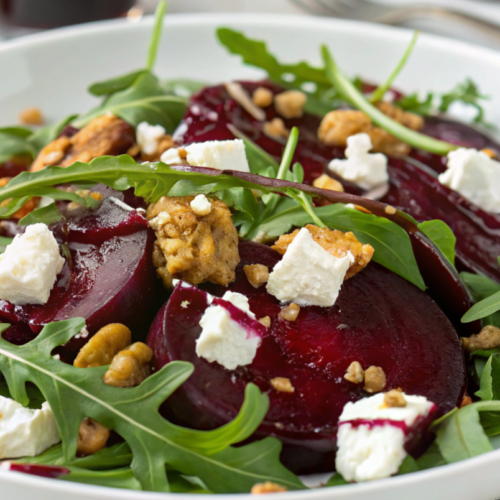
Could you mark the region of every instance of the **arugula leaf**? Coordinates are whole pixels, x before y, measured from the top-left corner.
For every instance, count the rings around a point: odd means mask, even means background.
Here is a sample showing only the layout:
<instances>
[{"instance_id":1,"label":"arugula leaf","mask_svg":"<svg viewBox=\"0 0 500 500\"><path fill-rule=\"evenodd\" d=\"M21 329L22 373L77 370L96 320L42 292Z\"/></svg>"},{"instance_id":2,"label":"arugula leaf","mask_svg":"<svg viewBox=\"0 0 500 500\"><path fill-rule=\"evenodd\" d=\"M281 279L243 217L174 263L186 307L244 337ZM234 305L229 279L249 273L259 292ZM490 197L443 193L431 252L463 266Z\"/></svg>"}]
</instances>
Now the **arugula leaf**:
<instances>
[{"instance_id":1,"label":"arugula leaf","mask_svg":"<svg viewBox=\"0 0 500 500\"><path fill-rule=\"evenodd\" d=\"M141 69L116 77L114 77L104 81L94 83L87 88L88 92L98 97L107 95L130 88L139 77L148 72L146 69Z\"/></svg>"},{"instance_id":2,"label":"arugula leaf","mask_svg":"<svg viewBox=\"0 0 500 500\"><path fill-rule=\"evenodd\" d=\"M350 484L346 481L343 478L339 473L335 473L324 485L324 487L329 487L342 486Z\"/></svg>"},{"instance_id":3,"label":"arugula leaf","mask_svg":"<svg viewBox=\"0 0 500 500\"><path fill-rule=\"evenodd\" d=\"M96 471L69 466L64 466L70 472L59 477L60 480L115 488L135 490L141 490L141 486L130 467L116 469L103 471Z\"/></svg>"},{"instance_id":4,"label":"arugula leaf","mask_svg":"<svg viewBox=\"0 0 500 500\"><path fill-rule=\"evenodd\" d=\"M175 95L186 98L191 97L195 93L207 86L207 82L189 79L168 79L160 82L161 86L165 89L167 93Z\"/></svg>"},{"instance_id":5,"label":"arugula leaf","mask_svg":"<svg viewBox=\"0 0 500 500\"><path fill-rule=\"evenodd\" d=\"M158 4L156 9L152 33L148 50L148 55L146 64L146 68L151 71L152 71L156 60L159 42L160 41L163 24L163 19L165 14L166 8L166 2L163 0L161 0Z\"/></svg>"},{"instance_id":6,"label":"arugula leaf","mask_svg":"<svg viewBox=\"0 0 500 500\"><path fill-rule=\"evenodd\" d=\"M0 237L0 254L5 252L6 246L13 242L13 238L5 237Z\"/></svg>"},{"instance_id":7,"label":"arugula leaf","mask_svg":"<svg viewBox=\"0 0 500 500\"><path fill-rule=\"evenodd\" d=\"M416 460L410 455L408 455L404 460L399 469L397 475L403 475L415 472L418 472L420 469L418 465Z\"/></svg>"},{"instance_id":8,"label":"arugula leaf","mask_svg":"<svg viewBox=\"0 0 500 500\"><path fill-rule=\"evenodd\" d=\"M13 398L23 404L27 404L26 382L32 382L39 388L52 408L62 440L64 461L69 461L75 458L79 425L84 417L91 417L116 432L125 439L133 452L132 471L144 490L169 491L165 467L166 463L183 473L197 476L215 492L247 492L257 482L268 480L293 488L301 488L301 482L278 462L281 442L271 438L239 448L228 448L232 444L245 440L254 432L267 412L270 400L252 384L247 385L244 404L238 416L230 423L213 431L197 431L183 428L172 424L160 416L158 408L193 372L192 364L177 361L170 363L144 381L140 386L126 390L106 385L102 380L106 367L85 369L85 377L81 377L81 370L56 360L51 355L54 348L67 342L85 326L84 318L76 318L46 325L37 338L22 346L15 346L0 338L0 369L6 380ZM4 331L9 325L2 324L0 330Z\"/></svg>"},{"instance_id":9,"label":"arugula leaf","mask_svg":"<svg viewBox=\"0 0 500 500\"><path fill-rule=\"evenodd\" d=\"M404 96L394 102L394 104L404 110L421 115L426 116L431 115L434 110L434 95L432 92L428 92L422 99L419 97L419 93L416 92L411 94Z\"/></svg>"},{"instance_id":10,"label":"arugula leaf","mask_svg":"<svg viewBox=\"0 0 500 500\"><path fill-rule=\"evenodd\" d=\"M476 123L484 123L484 110L478 101L489 99L489 97L480 93L476 84L468 77L465 82L459 83L455 89L446 94L442 95L441 103L439 106L439 111L444 112L448 111L451 104L455 102L462 102L472 106L477 109L477 114L473 121Z\"/></svg>"},{"instance_id":11,"label":"arugula leaf","mask_svg":"<svg viewBox=\"0 0 500 500\"><path fill-rule=\"evenodd\" d=\"M433 241L440 251L453 266L455 265L455 254L456 238L451 229L444 221L438 220L430 220L418 224L418 229Z\"/></svg>"},{"instance_id":12,"label":"arugula leaf","mask_svg":"<svg viewBox=\"0 0 500 500\"><path fill-rule=\"evenodd\" d=\"M465 283L475 302L478 302L500 291L500 284L485 276L463 272L459 274ZM500 312L496 312L483 318L482 321L483 325L500 326Z\"/></svg>"},{"instance_id":13,"label":"arugula leaf","mask_svg":"<svg viewBox=\"0 0 500 500\"><path fill-rule=\"evenodd\" d=\"M491 355L488 360L482 372L480 383L480 389L474 394L483 401L500 400L500 360L496 355Z\"/></svg>"},{"instance_id":14,"label":"arugula leaf","mask_svg":"<svg viewBox=\"0 0 500 500\"><path fill-rule=\"evenodd\" d=\"M475 321L479 319L485 318L499 311L500 311L500 291L499 291L472 306L466 314L462 318L462 323L467 323Z\"/></svg>"},{"instance_id":15,"label":"arugula leaf","mask_svg":"<svg viewBox=\"0 0 500 500\"><path fill-rule=\"evenodd\" d=\"M419 470L425 470L441 466L447 463L440 452L438 444L435 442L431 444L431 445L422 456L419 457L416 461Z\"/></svg>"},{"instance_id":16,"label":"arugula leaf","mask_svg":"<svg viewBox=\"0 0 500 500\"><path fill-rule=\"evenodd\" d=\"M60 211L58 209L54 202L44 207L38 208L34 210L20 220L18 223L21 226L26 226L37 223L43 223L47 225L47 226L64 218Z\"/></svg>"}]
</instances>

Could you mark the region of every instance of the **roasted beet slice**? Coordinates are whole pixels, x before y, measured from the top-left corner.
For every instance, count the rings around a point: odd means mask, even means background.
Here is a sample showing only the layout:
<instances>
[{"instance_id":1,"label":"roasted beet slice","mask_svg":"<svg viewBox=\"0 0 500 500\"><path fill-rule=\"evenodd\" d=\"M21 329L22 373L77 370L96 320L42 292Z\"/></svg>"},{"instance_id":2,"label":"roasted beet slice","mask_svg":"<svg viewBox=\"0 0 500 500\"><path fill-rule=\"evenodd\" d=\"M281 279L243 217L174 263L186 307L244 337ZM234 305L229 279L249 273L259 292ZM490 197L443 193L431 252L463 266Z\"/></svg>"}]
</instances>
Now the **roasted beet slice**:
<instances>
[{"instance_id":1,"label":"roasted beet slice","mask_svg":"<svg viewBox=\"0 0 500 500\"><path fill-rule=\"evenodd\" d=\"M155 275L151 259L154 236L145 218L134 210L128 210L108 197L111 193L116 200L123 201L123 195L112 190L104 191L107 196L96 211L80 209L68 217L67 221L55 224L51 228L59 241L66 249L66 263L50 296L48 303L42 306L38 305L15 306L5 301L0 301L0 315L4 321L15 322L2 336L7 340L19 344L27 342L48 323L74 317L82 317L86 319L88 331L92 334L105 325L114 322L125 323L138 336L144 335L149 327L152 311L156 302ZM80 338L71 341L61 350L66 359L71 359L88 339Z\"/></svg>"},{"instance_id":2,"label":"roasted beet slice","mask_svg":"<svg viewBox=\"0 0 500 500\"><path fill-rule=\"evenodd\" d=\"M243 271L243 265L260 263L272 268L282 257L270 248L259 244L241 240L240 245L241 262L236 271L236 281L227 288L211 285L203 287L212 294L222 296L227 289L246 295L257 318L271 316L271 324L252 364L232 371L198 357L195 352L195 342L201 332L199 321L206 307L205 295L190 287L177 286L168 302L159 312L151 328L147 343L154 349L157 369L172 360L184 360L194 363L195 373L167 402L170 416L180 424L203 429L219 426L234 418L243 400L244 388L248 382L253 382L270 395L271 407L256 436L273 435L279 437L285 445L282 457L284 463L297 472L333 470L337 421L345 403L368 396L361 386L350 383L343 378L349 364L357 360L366 368L373 365L382 367L387 377L387 390L400 387L408 394L424 395L437 404L440 412L448 412L460 402L464 393L465 377L463 357L457 335L446 316L429 296L398 276L372 262L363 271L344 283L337 303L332 308L302 307L297 321L289 322L278 317L281 306L263 287L256 289L249 283ZM271 387L270 380L276 377L288 378L295 389L293 393L279 392Z\"/></svg>"}]
</instances>

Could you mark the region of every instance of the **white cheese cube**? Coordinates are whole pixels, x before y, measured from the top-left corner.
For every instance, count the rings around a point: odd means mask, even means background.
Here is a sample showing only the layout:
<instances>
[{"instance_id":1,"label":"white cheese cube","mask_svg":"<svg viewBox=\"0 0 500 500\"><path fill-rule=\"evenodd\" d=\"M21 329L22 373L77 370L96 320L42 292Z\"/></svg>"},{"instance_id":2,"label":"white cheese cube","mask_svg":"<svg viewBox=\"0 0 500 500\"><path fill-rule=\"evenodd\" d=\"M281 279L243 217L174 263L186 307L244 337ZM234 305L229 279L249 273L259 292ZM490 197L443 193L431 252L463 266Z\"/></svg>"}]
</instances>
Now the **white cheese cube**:
<instances>
[{"instance_id":1,"label":"white cheese cube","mask_svg":"<svg viewBox=\"0 0 500 500\"><path fill-rule=\"evenodd\" d=\"M494 160L484 153L475 149L460 148L448 154L447 170L438 176L439 182L444 185L457 192L479 207L488 212L495 213L500 213L500 162Z\"/></svg>"},{"instance_id":2,"label":"white cheese cube","mask_svg":"<svg viewBox=\"0 0 500 500\"><path fill-rule=\"evenodd\" d=\"M239 139L234 140L218 141L209 141L201 143L193 143L183 148L187 154L186 160L181 159L176 148L169 149L161 156L161 161L168 164L174 164L187 163L192 166L205 167L222 170L231 170L245 172L250 171L245 151L245 146L243 141Z\"/></svg>"},{"instance_id":3,"label":"white cheese cube","mask_svg":"<svg viewBox=\"0 0 500 500\"><path fill-rule=\"evenodd\" d=\"M153 154L156 151L159 139L166 134L166 130L160 125L151 125L147 122L143 122L138 125L136 130L137 142L142 152L149 155Z\"/></svg>"},{"instance_id":4,"label":"white cheese cube","mask_svg":"<svg viewBox=\"0 0 500 500\"><path fill-rule=\"evenodd\" d=\"M346 160L336 159L332 160L328 166L330 170L346 180L354 183L364 189L371 189L385 183L389 180L387 169L387 157L381 153L370 154L369 152L372 148L372 144L370 136L365 133L350 136L347 140L347 147L345 152Z\"/></svg>"},{"instance_id":5,"label":"white cheese cube","mask_svg":"<svg viewBox=\"0 0 500 500\"><path fill-rule=\"evenodd\" d=\"M24 407L20 404L11 399L0 396L0 459L37 456L52 446L60 442L60 438L55 419L52 411L48 403L44 402L41 409L37 410L32 410Z\"/></svg>"},{"instance_id":6,"label":"white cheese cube","mask_svg":"<svg viewBox=\"0 0 500 500\"><path fill-rule=\"evenodd\" d=\"M302 228L287 249L282 259L274 268L269 277L266 287L269 293L281 301L292 301L301 306L316 305L326 307L332 306L337 299L347 271L354 258L349 251L345 257L339 258L332 255L314 241L311 234L306 228Z\"/></svg>"},{"instance_id":7,"label":"white cheese cube","mask_svg":"<svg viewBox=\"0 0 500 500\"><path fill-rule=\"evenodd\" d=\"M48 300L57 276L64 266L65 259L60 256L59 247L52 233L45 224L38 223L27 227L24 234L16 236L11 244L7 246L4 254L0 255L0 298L16 305L31 304L45 304Z\"/></svg>"},{"instance_id":8,"label":"white cheese cube","mask_svg":"<svg viewBox=\"0 0 500 500\"><path fill-rule=\"evenodd\" d=\"M203 194L198 195L191 201L190 205L194 213L198 216L203 216L207 215L211 212L212 206L210 200Z\"/></svg>"}]
</instances>

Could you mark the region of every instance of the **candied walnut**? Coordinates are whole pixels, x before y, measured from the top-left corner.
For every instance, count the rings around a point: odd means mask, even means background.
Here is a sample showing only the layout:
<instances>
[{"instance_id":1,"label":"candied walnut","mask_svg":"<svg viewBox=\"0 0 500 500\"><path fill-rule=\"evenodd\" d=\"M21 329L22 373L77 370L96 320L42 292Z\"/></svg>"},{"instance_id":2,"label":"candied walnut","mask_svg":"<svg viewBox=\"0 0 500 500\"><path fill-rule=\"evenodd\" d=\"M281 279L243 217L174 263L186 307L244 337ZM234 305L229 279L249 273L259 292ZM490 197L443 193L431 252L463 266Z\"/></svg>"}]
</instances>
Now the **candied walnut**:
<instances>
[{"instance_id":1,"label":"candied walnut","mask_svg":"<svg viewBox=\"0 0 500 500\"><path fill-rule=\"evenodd\" d=\"M386 376L382 368L374 366L370 366L365 372L365 379L364 390L370 393L375 393L379 392L383 390L386 384Z\"/></svg>"},{"instance_id":2,"label":"candied walnut","mask_svg":"<svg viewBox=\"0 0 500 500\"><path fill-rule=\"evenodd\" d=\"M10 217L20 219L24 217L37 208L41 197L34 197L29 200ZM0 178L0 187L4 187L12 179L9 177ZM12 199L6 199L0 203L0 206L3 207L7 205Z\"/></svg>"},{"instance_id":3,"label":"candied walnut","mask_svg":"<svg viewBox=\"0 0 500 500\"><path fill-rule=\"evenodd\" d=\"M265 317L259 319L258 321L262 324L267 328L269 328L271 325L271 319L269 316L265 316Z\"/></svg>"},{"instance_id":4,"label":"candied walnut","mask_svg":"<svg viewBox=\"0 0 500 500\"><path fill-rule=\"evenodd\" d=\"M131 344L131 331L125 326L118 323L113 323L102 328L83 346L74 362L74 366L81 368L88 368L109 365L113 359L115 355Z\"/></svg>"},{"instance_id":5,"label":"candied walnut","mask_svg":"<svg viewBox=\"0 0 500 500\"><path fill-rule=\"evenodd\" d=\"M163 197L156 203L148 206L147 217L156 233L157 240L153 252L153 262L166 287L171 287L173 278L186 280L194 285L207 281L226 286L235 279L235 268L239 262L238 235L231 218L231 214L227 206L218 199L211 200L211 212L204 216L197 216L190 205L194 197Z\"/></svg>"},{"instance_id":6,"label":"candied walnut","mask_svg":"<svg viewBox=\"0 0 500 500\"><path fill-rule=\"evenodd\" d=\"M138 342L133 344L126 349L119 352L113 359L108 370L104 375L103 380L105 384L117 387L134 387L138 385L150 375L151 371L150 362L153 356L153 352L149 346L141 342Z\"/></svg>"},{"instance_id":7,"label":"candied walnut","mask_svg":"<svg viewBox=\"0 0 500 500\"><path fill-rule=\"evenodd\" d=\"M468 338L462 338L461 341L463 347L465 351L471 353L477 350L487 350L494 349L500 346L500 328L489 325L484 327L479 334L475 334Z\"/></svg>"},{"instance_id":8,"label":"candied walnut","mask_svg":"<svg viewBox=\"0 0 500 500\"><path fill-rule=\"evenodd\" d=\"M285 126L284 121L280 118L275 118L269 122L265 122L263 126L263 130L265 134L273 138L288 138L289 134L289 130Z\"/></svg>"},{"instance_id":9,"label":"candied walnut","mask_svg":"<svg viewBox=\"0 0 500 500\"><path fill-rule=\"evenodd\" d=\"M401 408L407 406L407 403L401 391L395 390L391 390L384 395L384 403L386 407L391 408L397 407Z\"/></svg>"},{"instance_id":10,"label":"candied walnut","mask_svg":"<svg viewBox=\"0 0 500 500\"><path fill-rule=\"evenodd\" d=\"M290 380L290 379L282 377L276 377L270 380L270 382L271 386L278 391L281 392L293 393L295 390Z\"/></svg>"},{"instance_id":11,"label":"candied walnut","mask_svg":"<svg viewBox=\"0 0 500 500\"><path fill-rule=\"evenodd\" d=\"M313 186L318 188L330 190L340 192L344 192L344 187L340 182L326 174L322 174L320 177L316 178L313 182Z\"/></svg>"},{"instance_id":12,"label":"candied walnut","mask_svg":"<svg viewBox=\"0 0 500 500\"><path fill-rule=\"evenodd\" d=\"M94 119L76 134L70 138L64 136L60 137L43 148L35 160L30 170L35 171L41 170L47 166L56 164L63 167L67 167L77 161L86 162L98 157L106 155L117 155L125 153L135 144L135 129L129 124L114 115L105 115Z\"/></svg>"},{"instance_id":13,"label":"candied walnut","mask_svg":"<svg viewBox=\"0 0 500 500\"><path fill-rule=\"evenodd\" d=\"M297 318L299 314L300 310L300 306L294 303L292 303L280 310L279 317L288 321L295 321Z\"/></svg>"},{"instance_id":14,"label":"candied walnut","mask_svg":"<svg viewBox=\"0 0 500 500\"><path fill-rule=\"evenodd\" d=\"M254 92L252 98L254 104L259 107L263 108L271 105L273 101L274 96L272 92L268 89L264 87L258 87Z\"/></svg>"},{"instance_id":15,"label":"candied walnut","mask_svg":"<svg viewBox=\"0 0 500 500\"><path fill-rule=\"evenodd\" d=\"M424 119L419 115L409 112L407 112L389 102L383 101L378 101L375 105L380 111L389 117L410 129L415 130L421 130L424 125Z\"/></svg>"},{"instance_id":16,"label":"candied walnut","mask_svg":"<svg viewBox=\"0 0 500 500\"><path fill-rule=\"evenodd\" d=\"M280 115L286 118L300 118L303 114L303 109L307 99L307 95L301 91L295 90L288 90L279 94L274 97L274 102L276 110Z\"/></svg>"},{"instance_id":17,"label":"candied walnut","mask_svg":"<svg viewBox=\"0 0 500 500\"><path fill-rule=\"evenodd\" d=\"M349 279L366 267L372 258L374 251L373 247L368 244L362 244L355 236L352 232L344 233L340 231L327 228L320 228L314 225L309 224L305 226L311 234L314 241L332 255L339 258L343 257L350 251L354 258L354 262L350 266L345 276L345 280ZM298 229L291 233L281 236L272 247L276 251L283 255L299 231Z\"/></svg>"},{"instance_id":18,"label":"candied walnut","mask_svg":"<svg viewBox=\"0 0 500 500\"><path fill-rule=\"evenodd\" d=\"M358 361L353 361L349 366L344 377L348 381L355 384L359 384L363 382L364 378L364 371L361 365Z\"/></svg>"},{"instance_id":19,"label":"candied walnut","mask_svg":"<svg viewBox=\"0 0 500 500\"><path fill-rule=\"evenodd\" d=\"M89 418L85 418L80 425L78 434L77 449L78 453L85 455L89 455L94 454L104 448L110 436L110 430L93 419Z\"/></svg>"},{"instance_id":20,"label":"candied walnut","mask_svg":"<svg viewBox=\"0 0 500 500\"><path fill-rule=\"evenodd\" d=\"M257 495L261 494L276 493L283 492L287 491L287 488L281 486L275 483L269 482L271 481L267 481L263 483L258 483L253 486L251 490L251 494L255 494Z\"/></svg>"},{"instance_id":21,"label":"candied walnut","mask_svg":"<svg viewBox=\"0 0 500 500\"><path fill-rule=\"evenodd\" d=\"M155 162L160 160L162 154L169 149L177 147L176 144L171 135L165 134L157 140L157 145L156 150L151 154L147 154L141 151L140 161Z\"/></svg>"},{"instance_id":22,"label":"candied walnut","mask_svg":"<svg viewBox=\"0 0 500 500\"><path fill-rule=\"evenodd\" d=\"M244 265L244 272L248 280L253 287L257 288L268 281L269 277L269 269L267 266L260 264L255 264L251 265Z\"/></svg>"},{"instance_id":23,"label":"candied walnut","mask_svg":"<svg viewBox=\"0 0 500 500\"><path fill-rule=\"evenodd\" d=\"M473 403L472 399L467 395L465 395L460 405L460 408L462 408L469 405Z\"/></svg>"},{"instance_id":24,"label":"candied walnut","mask_svg":"<svg viewBox=\"0 0 500 500\"><path fill-rule=\"evenodd\" d=\"M35 107L31 107L24 110L19 114L19 121L21 124L32 125L42 125L44 121L43 115L39 109Z\"/></svg>"}]
</instances>

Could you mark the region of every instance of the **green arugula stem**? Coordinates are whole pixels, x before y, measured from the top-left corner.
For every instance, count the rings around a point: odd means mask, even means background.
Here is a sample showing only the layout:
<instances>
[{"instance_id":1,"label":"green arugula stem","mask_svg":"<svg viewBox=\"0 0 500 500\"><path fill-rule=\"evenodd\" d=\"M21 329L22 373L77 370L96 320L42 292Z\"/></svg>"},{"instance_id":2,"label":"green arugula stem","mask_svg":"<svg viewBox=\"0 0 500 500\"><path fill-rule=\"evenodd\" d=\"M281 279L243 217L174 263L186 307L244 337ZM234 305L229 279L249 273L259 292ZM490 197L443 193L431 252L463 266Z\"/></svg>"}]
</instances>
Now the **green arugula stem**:
<instances>
[{"instance_id":1,"label":"green arugula stem","mask_svg":"<svg viewBox=\"0 0 500 500\"><path fill-rule=\"evenodd\" d=\"M146 66L150 71L153 69L156 60L158 47L161 36L162 29L163 25L163 19L165 14L166 8L166 2L163 0L159 2L155 14L154 25L150 41Z\"/></svg>"},{"instance_id":2,"label":"green arugula stem","mask_svg":"<svg viewBox=\"0 0 500 500\"><path fill-rule=\"evenodd\" d=\"M298 143L299 133L297 127L293 127L290 133L282 158L278 172L276 178L282 180L286 180L287 174L290 170L291 163Z\"/></svg>"},{"instance_id":3,"label":"green arugula stem","mask_svg":"<svg viewBox=\"0 0 500 500\"><path fill-rule=\"evenodd\" d=\"M414 48L417 41L420 31L416 30L413 36L411 41L401 59L398 64L385 83L381 84L373 93L370 98L370 103L375 103L382 99L386 93L392 85L394 81L406 64Z\"/></svg>"},{"instance_id":4,"label":"green arugula stem","mask_svg":"<svg viewBox=\"0 0 500 500\"><path fill-rule=\"evenodd\" d=\"M500 310L500 292L497 292L489 297L477 303L464 315L462 319L462 323L468 323L484 318L493 314Z\"/></svg>"},{"instance_id":5,"label":"green arugula stem","mask_svg":"<svg viewBox=\"0 0 500 500\"><path fill-rule=\"evenodd\" d=\"M443 141L434 139L430 137L410 129L392 119L380 111L366 100L360 91L345 77L337 66L328 48L324 44L322 47L322 54L325 65L325 71L332 84L345 100L356 108L367 114L372 120L374 124L385 130L400 140L407 143L413 147L422 149L436 154L445 155L451 151L457 149L459 146Z\"/></svg>"}]
</instances>

